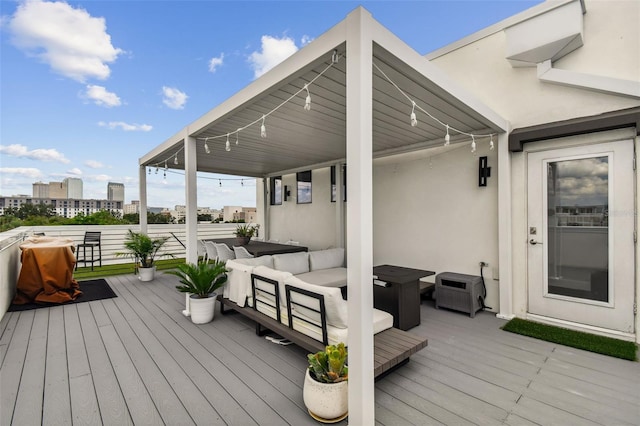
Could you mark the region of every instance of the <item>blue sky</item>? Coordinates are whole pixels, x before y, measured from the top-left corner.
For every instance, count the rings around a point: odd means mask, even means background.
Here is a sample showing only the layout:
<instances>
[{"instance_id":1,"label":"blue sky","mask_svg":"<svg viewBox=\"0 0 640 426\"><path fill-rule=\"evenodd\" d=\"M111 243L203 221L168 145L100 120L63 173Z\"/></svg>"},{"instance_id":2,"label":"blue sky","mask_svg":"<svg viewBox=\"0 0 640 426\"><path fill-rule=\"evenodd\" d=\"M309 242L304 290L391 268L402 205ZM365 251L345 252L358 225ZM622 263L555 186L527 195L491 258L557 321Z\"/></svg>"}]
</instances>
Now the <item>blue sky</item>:
<instances>
[{"instance_id":1,"label":"blue sky","mask_svg":"<svg viewBox=\"0 0 640 426\"><path fill-rule=\"evenodd\" d=\"M362 2L340 1L77 1L69 2L0 0L0 195L31 194L34 181L60 181L66 177L80 177L84 183L84 198L105 199L108 181L125 183L125 201L138 199L138 158L241 89L263 73L345 18L359 4L368 9L376 19L421 54L425 54L535 5L541 1L382 1ZM205 174L198 178L198 206L217 208L230 205L255 206L255 187L252 181L223 180L221 187L216 175ZM184 177L170 172L166 179L153 173L148 178L149 205L163 207L184 204Z\"/></svg>"}]
</instances>

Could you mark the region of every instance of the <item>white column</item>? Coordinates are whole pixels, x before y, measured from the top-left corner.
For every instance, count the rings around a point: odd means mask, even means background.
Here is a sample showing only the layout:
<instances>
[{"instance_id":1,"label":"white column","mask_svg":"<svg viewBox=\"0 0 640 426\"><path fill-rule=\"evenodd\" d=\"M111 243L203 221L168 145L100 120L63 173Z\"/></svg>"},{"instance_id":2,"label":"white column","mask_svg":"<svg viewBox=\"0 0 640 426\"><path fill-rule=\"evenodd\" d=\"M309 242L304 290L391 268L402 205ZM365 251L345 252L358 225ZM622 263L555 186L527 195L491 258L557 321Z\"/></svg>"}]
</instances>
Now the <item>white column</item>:
<instances>
[{"instance_id":1,"label":"white column","mask_svg":"<svg viewBox=\"0 0 640 426\"><path fill-rule=\"evenodd\" d=\"M343 179L343 163L337 163L334 165L335 169L336 193L335 209L336 219L336 247L345 247L345 236L344 234L345 230L344 223L345 222L344 215L344 204L342 200L344 198L342 185Z\"/></svg>"},{"instance_id":2,"label":"white column","mask_svg":"<svg viewBox=\"0 0 640 426\"><path fill-rule=\"evenodd\" d=\"M139 210L139 216L140 232L146 234L148 229L147 218L147 177L147 169L145 165L140 165L139 170L139 203L140 201Z\"/></svg>"},{"instance_id":3,"label":"white column","mask_svg":"<svg viewBox=\"0 0 640 426\"><path fill-rule=\"evenodd\" d=\"M196 143L196 139L187 135L184 140L185 176L185 193L186 215L185 219L186 229L186 263L197 263L198 258L197 247L197 178L196 174L197 168Z\"/></svg>"},{"instance_id":4,"label":"white column","mask_svg":"<svg viewBox=\"0 0 640 426\"><path fill-rule=\"evenodd\" d=\"M261 183L261 189L260 187L261 195L262 221L262 227L260 231L260 236L266 241L268 240L270 232L270 214L269 210L270 204L269 192L270 178L263 178L259 180Z\"/></svg>"},{"instance_id":5,"label":"white column","mask_svg":"<svg viewBox=\"0 0 640 426\"><path fill-rule=\"evenodd\" d=\"M375 421L373 361L373 262L372 235L373 229L372 202L372 54L371 15L362 8L358 8L347 16L347 49L346 102L347 182L349 186L349 203L347 204L348 278L349 342L349 423L356 425L373 425Z\"/></svg>"},{"instance_id":6,"label":"white column","mask_svg":"<svg viewBox=\"0 0 640 426\"><path fill-rule=\"evenodd\" d=\"M513 281L512 277L513 269L512 248L513 244L512 237L512 190L511 155L509 151L509 143L508 139L511 128L509 124L506 132L499 135L498 140L498 219L499 228L498 230L499 238L499 290L500 308L497 317L505 319L509 319L513 318Z\"/></svg>"}]
</instances>

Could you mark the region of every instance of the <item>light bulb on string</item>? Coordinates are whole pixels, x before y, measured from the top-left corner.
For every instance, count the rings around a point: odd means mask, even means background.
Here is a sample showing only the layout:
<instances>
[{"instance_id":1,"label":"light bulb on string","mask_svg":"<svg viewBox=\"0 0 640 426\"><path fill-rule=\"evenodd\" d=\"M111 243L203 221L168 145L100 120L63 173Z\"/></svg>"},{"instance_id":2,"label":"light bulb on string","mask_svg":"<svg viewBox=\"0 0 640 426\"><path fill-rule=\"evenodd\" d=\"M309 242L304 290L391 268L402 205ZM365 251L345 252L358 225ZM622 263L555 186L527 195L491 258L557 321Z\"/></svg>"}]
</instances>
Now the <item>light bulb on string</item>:
<instances>
[{"instance_id":1,"label":"light bulb on string","mask_svg":"<svg viewBox=\"0 0 640 426\"><path fill-rule=\"evenodd\" d=\"M494 145L493 134L491 134L490 142L489 146L490 150L494 150Z\"/></svg>"},{"instance_id":2,"label":"light bulb on string","mask_svg":"<svg viewBox=\"0 0 640 426\"><path fill-rule=\"evenodd\" d=\"M173 160L174 165L178 165L178 161L177 152L174 157L174 162Z\"/></svg>"},{"instance_id":3,"label":"light bulb on string","mask_svg":"<svg viewBox=\"0 0 640 426\"><path fill-rule=\"evenodd\" d=\"M241 186L244 186L244 183L242 178L241 182Z\"/></svg>"},{"instance_id":4,"label":"light bulb on string","mask_svg":"<svg viewBox=\"0 0 640 426\"><path fill-rule=\"evenodd\" d=\"M444 139L445 141L444 146L449 146L450 142L449 125L446 125L446 134Z\"/></svg>"},{"instance_id":5,"label":"light bulb on string","mask_svg":"<svg viewBox=\"0 0 640 426\"><path fill-rule=\"evenodd\" d=\"M210 154L210 149L207 142L208 138L206 138L204 144L204 149L206 153L206 154Z\"/></svg>"},{"instance_id":6,"label":"light bulb on string","mask_svg":"<svg viewBox=\"0 0 640 426\"><path fill-rule=\"evenodd\" d=\"M412 102L412 111L410 117L411 126L414 127L416 127L418 123L417 120L415 112L415 108L416 104L413 100Z\"/></svg>"},{"instance_id":7,"label":"light bulb on string","mask_svg":"<svg viewBox=\"0 0 640 426\"><path fill-rule=\"evenodd\" d=\"M236 137L235 144L238 145L239 143L239 133L241 129L242 128L238 128L236 132Z\"/></svg>"},{"instance_id":8,"label":"light bulb on string","mask_svg":"<svg viewBox=\"0 0 640 426\"><path fill-rule=\"evenodd\" d=\"M227 152L231 151L230 143L229 138L229 134L227 134L226 144L225 145L225 149Z\"/></svg>"},{"instance_id":9,"label":"light bulb on string","mask_svg":"<svg viewBox=\"0 0 640 426\"><path fill-rule=\"evenodd\" d=\"M223 181L219 180L219 186L222 187L222 182Z\"/></svg>"},{"instance_id":10,"label":"light bulb on string","mask_svg":"<svg viewBox=\"0 0 640 426\"><path fill-rule=\"evenodd\" d=\"M471 135L472 139L471 148L471 152L474 153L476 152L476 143L474 135Z\"/></svg>"},{"instance_id":11,"label":"light bulb on string","mask_svg":"<svg viewBox=\"0 0 640 426\"><path fill-rule=\"evenodd\" d=\"M332 56L331 60L333 64L334 64L338 63L339 59L339 56L337 50L334 50L332 54Z\"/></svg>"},{"instance_id":12,"label":"light bulb on string","mask_svg":"<svg viewBox=\"0 0 640 426\"><path fill-rule=\"evenodd\" d=\"M148 168L148 173L150 176L151 172L151 168Z\"/></svg>"},{"instance_id":13,"label":"light bulb on string","mask_svg":"<svg viewBox=\"0 0 640 426\"><path fill-rule=\"evenodd\" d=\"M157 176L159 169L157 165L156 164L155 173Z\"/></svg>"},{"instance_id":14,"label":"light bulb on string","mask_svg":"<svg viewBox=\"0 0 640 426\"><path fill-rule=\"evenodd\" d=\"M266 138L267 136L265 122L265 116L263 115L262 117L261 132L260 134L262 138Z\"/></svg>"},{"instance_id":15,"label":"light bulb on string","mask_svg":"<svg viewBox=\"0 0 640 426\"><path fill-rule=\"evenodd\" d=\"M305 84L304 87L305 91L306 89L307 94L304 107L305 110L308 111L311 109L311 100L310 93L308 88L308 84Z\"/></svg>"},{"instance_id":16,"label":"light bulb on string","mask_svg":"<svg viewBox=\"0 0 640 426\"><path fill-rule=\"evenodd\" d=\"M167 164L167 160L165 160L164 165L164 171L166 172L168 168ZM165 172L165 176L166 178L166 174Z\"/></svg>"}]
</instances>

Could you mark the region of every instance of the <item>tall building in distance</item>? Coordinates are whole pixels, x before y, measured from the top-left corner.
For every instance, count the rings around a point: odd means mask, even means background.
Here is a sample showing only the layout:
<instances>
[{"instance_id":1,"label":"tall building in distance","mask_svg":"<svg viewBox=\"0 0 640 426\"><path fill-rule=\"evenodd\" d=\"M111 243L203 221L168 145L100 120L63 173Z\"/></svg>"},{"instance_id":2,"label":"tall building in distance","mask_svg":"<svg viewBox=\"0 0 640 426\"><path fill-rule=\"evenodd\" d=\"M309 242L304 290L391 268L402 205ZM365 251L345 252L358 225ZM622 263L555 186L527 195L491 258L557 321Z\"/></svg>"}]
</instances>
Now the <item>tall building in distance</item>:
<instances>
[{"instance_id":1,"label":"tall building in distance","mask_svg":"<svg viewBox=\"0 0 640 426\"><path fill-rule=\"evenodd\" d=\"M40 182L35 182L37 183L33 183L33 192L32 194L33 198L49 198L49 185L48 183Z\"/></svg>"},{"instance_id":2,"label":"tall building in distance","mask_svg":"<svg viewBox=\"0 0 640 426\"><path fill-rule=\"evenodd\" d=\"M125 189L124 184L120 183L109 182L107 188L107 199L113 201L124 201L125 197L124 192Z\"/></svg>"},{"instance_id":3,"label":"tall building in distance","mask_svg":"<svg viewBox=\"0 0 640 426\"><path fill-rule=\"evenodd\" d=\"M65 178L63 182L66 184L67 190L67 194L66 198L71 199L83 199L83 181L78 178Z\"/></svg>"},{"instance_id":4,"label":"tall building in distance","mask_svg":"<svg viewBox=\"0 0 640 426\"><path fill-rule=\"evenodd\" d=\"M49 197L53 199L67 199L67 186L65 182L49 182Z\"/></svg>"}]
</instances>

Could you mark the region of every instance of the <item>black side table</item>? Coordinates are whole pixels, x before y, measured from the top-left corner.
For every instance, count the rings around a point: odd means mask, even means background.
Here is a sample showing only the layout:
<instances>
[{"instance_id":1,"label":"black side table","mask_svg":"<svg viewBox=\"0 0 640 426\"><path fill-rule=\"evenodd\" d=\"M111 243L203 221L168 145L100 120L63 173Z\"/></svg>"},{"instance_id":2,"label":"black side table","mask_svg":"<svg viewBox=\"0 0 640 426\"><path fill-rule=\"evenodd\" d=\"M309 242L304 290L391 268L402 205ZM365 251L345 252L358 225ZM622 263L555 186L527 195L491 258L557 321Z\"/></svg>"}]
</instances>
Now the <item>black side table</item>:
<instances>
[{"instance_id":1,"label":"black side table","mask_svg":"<svg viewBox=\"0 0 640 426\"><path fill-rule=\"evenodd\" d=\"M379 284L374 284L374 307L392 314L394 318L394 327L405 331L420 324L420 292L419 279L428 276L436 274L432 271L415 269L389 265L374 266L373 273L378 278L373 280Z\"/></svg>"}]
</instances>

